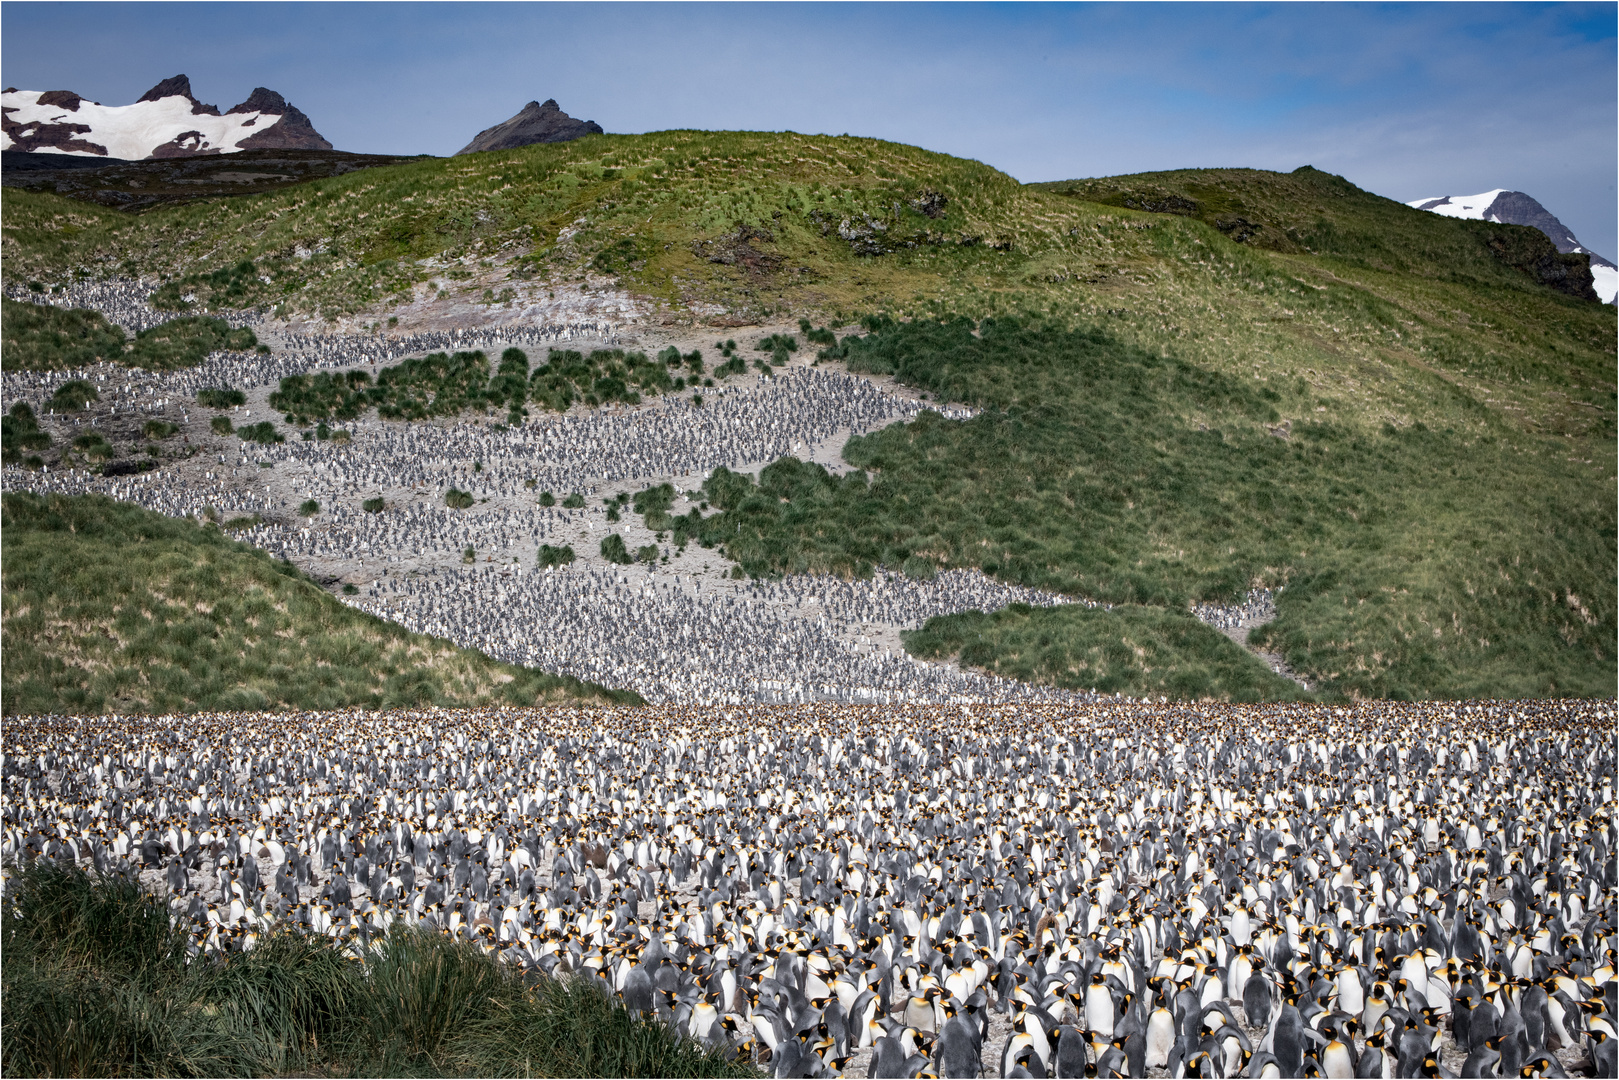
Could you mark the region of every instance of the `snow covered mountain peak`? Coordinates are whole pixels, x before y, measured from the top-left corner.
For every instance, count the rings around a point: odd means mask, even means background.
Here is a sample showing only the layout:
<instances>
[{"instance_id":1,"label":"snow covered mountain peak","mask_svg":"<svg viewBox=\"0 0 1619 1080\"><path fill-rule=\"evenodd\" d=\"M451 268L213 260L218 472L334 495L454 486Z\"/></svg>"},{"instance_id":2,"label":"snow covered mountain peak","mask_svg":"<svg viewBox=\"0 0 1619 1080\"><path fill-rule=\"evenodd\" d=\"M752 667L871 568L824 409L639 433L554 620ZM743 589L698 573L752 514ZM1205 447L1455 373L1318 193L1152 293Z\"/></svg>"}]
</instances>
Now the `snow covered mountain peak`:
<instances>
[{"instance_id":1,"label":"snow covered mountain peak","mask_svg":"<svg viewBox=\"0 0 1619 1080\"><path fill-rule=\"evenodd\" d=\"M1614 303L1619 291L1619 268L1611 261L1583 246L1569 229L1536 200L1524 193L1505 189L1494 189L1475 195L1429 197L1408 202L1407 206L1451 217L1531 226L1541 230L1562 253L1583 253L1590 257L1594 288L1604 303Z\"/></svg>"},{"instance_id":2,"label":"snow covered mountain peak","mask_svg":"<svg viewBox=\"0 0 1619 1080\"><path fill-rule=\"evenodd\" d=\"M182 74L160 82L130 106L107 106L85 99L71 91L26 91L9 88L0 94L1 148L8 151L41 152L131 160L230 153L246 149L333 149L313 127L308 117L274 91L257 87L247 100L222 114L217 106L204 104L194 96L187 76Z\"/></svg>"},{"instance_id":3,"label":"snow covered mountain peak","mask_svg":"<svg viewBox=\"0 0 1619 1080\"><path fill-rule=\"evenodd\" d=\"M1495 189L1478 195L1466 196L1445 196L1415 200L1407 204L1418 209L1429 210L1446 216L1479 220L1501 220L1487 215L1498 197L1505 193L1507 189Z\"/></svg>"}]
</instances>

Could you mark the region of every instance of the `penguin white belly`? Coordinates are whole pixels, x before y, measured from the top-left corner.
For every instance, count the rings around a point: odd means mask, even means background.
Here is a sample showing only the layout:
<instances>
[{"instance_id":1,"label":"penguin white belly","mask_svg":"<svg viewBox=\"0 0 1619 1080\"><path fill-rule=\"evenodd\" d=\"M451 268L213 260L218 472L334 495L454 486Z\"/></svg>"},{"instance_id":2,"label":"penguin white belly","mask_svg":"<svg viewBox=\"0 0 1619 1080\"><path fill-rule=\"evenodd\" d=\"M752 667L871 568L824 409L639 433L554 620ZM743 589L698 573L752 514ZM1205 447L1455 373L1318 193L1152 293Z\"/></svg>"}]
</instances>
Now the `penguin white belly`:
<instances>
[{"instance_id":1,"label":"penguin white belly","mask_svg":"<svg viewBox=\"0 0 1619 1080\"><path fill-rule=\"evenodd\" d=\"M1114 1028L1114 1009L1111 993L1107 987L1093 984L1086 989L1086 1023L1090 1030L1104 1040L1111 1040Z\"/></svg>"},{"instance_id":2,"label":"penguin white belly","mask_svg":"<svg viewBox=\"0 0 1619 1080\"><path fill-rule=\"evenodd\" d=\"M1166 1008L1159 1006L1150 1016L1147 1027L1145 1065L1150 1068L1166 1066L1176 1038L1175 1026L1173 1014Z\"/></svg>"},{"instance_id":3,"label":"penguin white belly","mask_svg":"<svg viewBox=\"0 0 1619 1080\"><path fill-rule=\"evenodd\" d=\"M1223 1075L1227 1077L1234 1077L1239 1075L1242 1061L1242 1047L1239 1041L1233 1037L1227 1037L1222 1044L1224 1067Z\"/></svg>"},{"instance_id":4,"label":"penguin white belly","mask_svg":"<svg viewBox=\"0 0 1619 1080\"><path fill-rule=\"evenodd\" d=\"M1244 988L1252 974L1252 967L1251 963L1246 955L1240 954L1232 959L1228 972L1227 983L1234 988Z\"/></svg>"},{"instance_id":5,"label":"penguin white belly","mask_svg":"<svg viewBox=\"0 0 1619 1080\"><path fill-rule=\"evenodd\" d=\"M1355 1073L1354 1065L1349 1050L1341 1041L1333 1040L1321 1052L1319 1060L1324 1075L1335 1080L1353 1080Z\"/></svg>"},{"instance_id":6,"label":"penguin white belly","mask_svg":"<svg viewBox=\"0 0 1619 1080\"><path fill-rule=\"evenodd\" d=\"M1364 992L1358 975L1353 969L1347 968L1340 972L1337 979L1338 1001L1337 1008L1352 1016L1361 1014L1365 1006Z\"/></svg>"}]
</instances>

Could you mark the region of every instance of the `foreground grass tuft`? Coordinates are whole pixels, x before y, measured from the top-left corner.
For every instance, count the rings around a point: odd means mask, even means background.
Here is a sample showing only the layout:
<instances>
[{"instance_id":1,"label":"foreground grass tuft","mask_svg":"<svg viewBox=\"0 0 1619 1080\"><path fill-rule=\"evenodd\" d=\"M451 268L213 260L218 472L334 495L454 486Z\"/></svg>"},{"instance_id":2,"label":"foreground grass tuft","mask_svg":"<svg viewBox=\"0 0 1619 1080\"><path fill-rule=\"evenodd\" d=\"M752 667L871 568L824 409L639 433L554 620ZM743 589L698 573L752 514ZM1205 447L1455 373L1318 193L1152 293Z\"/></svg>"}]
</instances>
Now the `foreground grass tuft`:
<instances>
[{"instance_id":1,"label":"foreground grass tuft","mask_svg":"<svg viewBox=\"0 0 1619 1080\"><path fill-rule=\"evenodd\" d=\"M6 1075L98 1076L247 1076L313 1072L325 1075L644 1076L750 1076L752 1071L655 1023L637 1021L602 991L580 980L530 980L466 943L398 927L363 962L328 938L272 930L249 952L192 959L162 903L123 878L101 878L45 861L10 871L0 917L0 944L4 949L0 1052Z\"/></svg>"},{"instance_id":2,"label":"foreground grass tuft","mask_svg":"<svg viewBox=\"0 0 1619 1080\"><path fill-rule=\"evenodd\" d=\"M508 664L354 610L339 602L290 565L228 538L218 528L169 518L97 495L69 496L9 493L4 496L4 669L0 703L5 714L189 711L193 710L519 704L585 699L637 702L636 695Z\"/></svg>"}]
</instances>

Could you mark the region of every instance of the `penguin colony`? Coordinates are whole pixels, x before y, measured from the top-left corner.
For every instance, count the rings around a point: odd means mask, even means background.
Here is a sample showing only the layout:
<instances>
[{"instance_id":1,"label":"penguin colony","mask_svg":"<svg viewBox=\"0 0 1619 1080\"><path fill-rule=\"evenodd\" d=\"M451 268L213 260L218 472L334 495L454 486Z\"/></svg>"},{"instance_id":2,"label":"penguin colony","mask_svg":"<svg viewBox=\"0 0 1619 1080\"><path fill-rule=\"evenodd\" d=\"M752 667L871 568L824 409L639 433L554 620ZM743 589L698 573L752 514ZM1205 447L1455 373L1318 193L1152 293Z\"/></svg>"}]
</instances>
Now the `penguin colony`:
<instances>
[{"instance_id":1,"label":"penguin colony","mask_svg":"<svg viewBox=\"0 0 1619 1080\"><path fill-rule=\"evenodd\" d=\"M104 361L76 369L43 372L7 371L3 380L5 401L27 401L41 416L48 413L47 399L66 381L82 378L95 384L103 402L114 412L160 414L165 408L194 402L197 392L205 388L274 386L285 376L322 370L394 365L408 357L436 351L499 351L510 345L538 349L587 339L591 348L611 347L618 337L607 324L571 324L534 327L504 327L496 331L432 331L397 337L284 334L283 349L272 353L216 351L194 367L171 371L150 371ZM183 314L166 311L154 320L130 319L137 327L146 322L155 325ZM232 326L251 325L251 321L234 315L225 318ZM130 327L109 315L109 321Z\"/></svg>"},{"instance_id":2,"label":"penguin colony","mask_svg":"<svg viewBox=\"0 0 1619 1080\"><path fill-rule=\"evenodd\" d=\"M385 579L368 595L345 599L350 605L399 623L412 631L440 636L505 661L607 685L633 688L645 701L724 703L1031 701L1070 702L1094 697L920 661L899 650L880 647L871 635L876 627L917 626L930 617L968 610L995 610L1016 602L1049 607L1068 601L1064 596L999 583L976 570L953 570L922 583L884 572L864 582L805 575L751 585L683 581L680 575L624 574L613 568L502 575L482 567L416 579Z\"/></svg>"},{"instance_id":3,"label":"penguin colony","mask_svg":"<svg viewBox=\"0 0 1619 1080\"><path fill-rule=\"evenodd\" d=\"M1611 701L1356 706L726 707L16 719L5 727L0 773L6 862L53 858L135 877L166 897L198 955L244 950L280 928L333 936L359 961L396 922L456 937L523 969L598 980L630 1008L757 1063L772 1076L1520 1077L1615 1074L1615 707Z\"/></svg>"},{"instance_id":4,"label":"penguin colony","mask_svg":"<svg viewBox=\"0 0 1619 1080\"><path fill-rule=\"evenodd\" d=\"M477 422L383 422L371 417L350 426L351 439L336 441L290 439L280 444L246 446L218 462L257 481L258 462L278 469L277 479L324 503L383 495L391 499L434 501L453 485L479 496L518 497L551 490L559 500L572 491L593 492L602 484L670 477L690 477L697 483L715 468L765 464L847 432L859 433L919 415L919 404L881 391L865 379L822 370L798 369L747 390L720 388L699 408L686 399L664 399L655 406L625 414L541 415L514 429ZM161 471L135 494L167 497L166 505L178 505L173 488L186 482ZM45 394L22 390L8 400L29 400L43 417ZM153 411L174 406L176 398L153 397ZM295 532L281 539L289 554L299 553ZM183 505L199 505L201 497L222 492L199 492ZM971 415L967 410L945 410L952 417ZM93 477L79 482L99 490Z\"/></svg>"}]
</instances>

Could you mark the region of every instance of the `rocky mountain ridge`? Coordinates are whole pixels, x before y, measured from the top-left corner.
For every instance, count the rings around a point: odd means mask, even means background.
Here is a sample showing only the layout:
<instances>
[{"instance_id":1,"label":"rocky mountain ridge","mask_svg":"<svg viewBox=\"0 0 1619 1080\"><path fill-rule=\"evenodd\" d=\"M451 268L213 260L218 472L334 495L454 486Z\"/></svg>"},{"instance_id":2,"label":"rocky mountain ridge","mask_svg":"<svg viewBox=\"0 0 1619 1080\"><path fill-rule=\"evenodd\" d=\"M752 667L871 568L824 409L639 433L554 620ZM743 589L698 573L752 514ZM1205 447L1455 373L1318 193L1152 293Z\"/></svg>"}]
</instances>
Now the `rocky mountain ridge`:
<instances>
[{"instance_id":1,"label":"rocky mountain ridge","mask_svg":"<svg viewBox=\"0 0 1619 1080\"><path fill-rule=\"evenodd\" d=\"M554 98L542 103L532 101L510 119L482 131L465 147L458 151L457 155L487 151L512 149L540 143L566 142L591 134L604 134L602 127L594 121L579 121L561 110Z\"/></svg>"},{"instance_id":2,"label":"rocky mountain ridge","mask_svg":"<svg viewBox=\"0 0 1619 1080\"><path fill-rule=\"evenodd\" d=\"M7 88L0 96L1 151L77 155L127 161L226 154L247 150L333 150L332 146L313 126L308 116L287 102L281 94L263 87L255 88L247 99L222 113L218 107L197 100L186 75L182 74L161 81L129 106L106 106L68 90L30 91Z\"/></svg>"}]
</instances>

